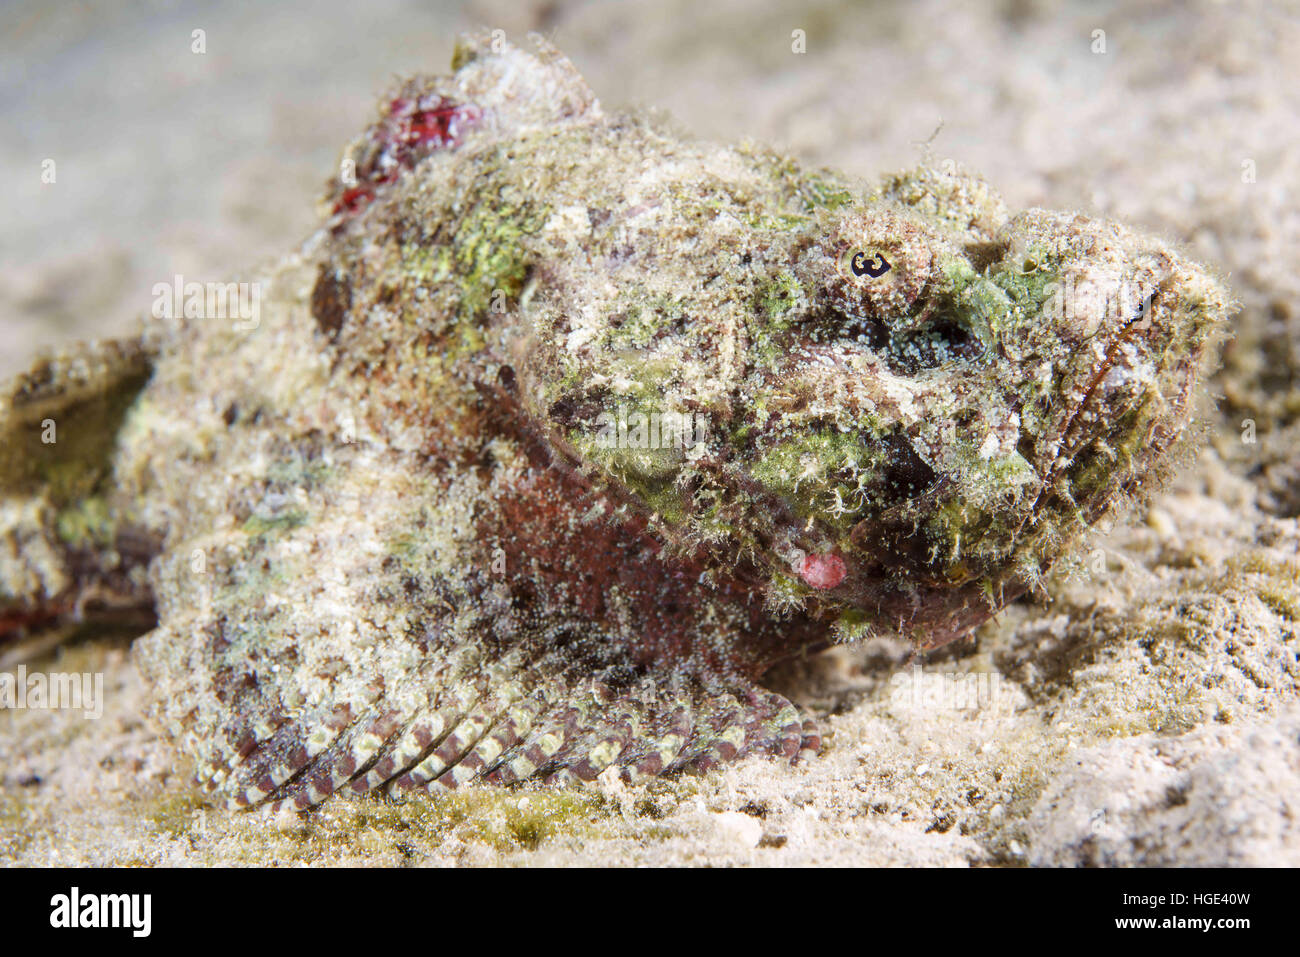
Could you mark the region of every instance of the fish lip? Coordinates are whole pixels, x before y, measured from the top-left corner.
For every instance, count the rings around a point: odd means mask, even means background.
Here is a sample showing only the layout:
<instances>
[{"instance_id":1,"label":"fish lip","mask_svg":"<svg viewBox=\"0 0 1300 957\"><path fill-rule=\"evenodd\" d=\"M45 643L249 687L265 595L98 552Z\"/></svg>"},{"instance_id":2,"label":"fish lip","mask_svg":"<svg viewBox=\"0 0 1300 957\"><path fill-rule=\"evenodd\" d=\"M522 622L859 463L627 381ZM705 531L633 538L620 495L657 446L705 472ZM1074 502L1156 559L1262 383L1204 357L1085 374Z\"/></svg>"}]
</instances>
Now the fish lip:
<instances>
[{"instance_id":1,"label":"fish lip","mask_svg":"<svg viewBox=\"0 0 1300 957\"><path fill-rule=\"evenodd\" d=\"M1038 513L1040 503L1057 488L1062 471L1070 465L1089 440L1090 433L1075 435L1079 417L1090 408L1105 377L1114 366L1121 346L1130 341L1141 342L1142 336L1157 321L1159 300L1172 292L1176 279L1170 270L1162 270L1153 284L1153 288L1142 297L1137 314L1128 316L1110 333L1101 357L1074 381L1086 382L1087 386L1082 396L1055 430L1053 439L1045 444L1036 442L1035 456L1025 459L1038 477L1038 491L1025 510L1023 518L1012 534L1013 547L1018 549L1032 517ZM1072 391L1073 386L1063 383L1062 393ZM1064 447L1073 439L1070 448Z\"/></svg>"}]
</instances>

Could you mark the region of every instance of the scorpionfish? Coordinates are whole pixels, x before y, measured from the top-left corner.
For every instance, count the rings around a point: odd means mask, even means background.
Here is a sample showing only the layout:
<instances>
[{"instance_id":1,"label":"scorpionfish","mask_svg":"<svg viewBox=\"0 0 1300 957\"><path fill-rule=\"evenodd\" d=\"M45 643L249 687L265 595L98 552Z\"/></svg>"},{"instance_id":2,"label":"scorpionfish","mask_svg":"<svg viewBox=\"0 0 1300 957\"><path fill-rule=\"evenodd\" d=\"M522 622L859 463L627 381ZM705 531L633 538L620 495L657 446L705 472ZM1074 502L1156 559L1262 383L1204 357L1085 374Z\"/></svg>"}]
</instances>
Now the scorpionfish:
<instances>
[{"instance_id":1,"label":"scorpionfish","mask_svg":"<svg viewBox=\"0 0 1300 957\"><path fill-rule=\"evenodd\" d=\"M843 640L893 633L929 649L963 636L1031 588L1106 514L1158 474L1190 418L1198 380L1233 307L1219 278L1162 240L1103 219L1036 208L1013 214L986 181L948 161L865 182L755 146L704 143L639 110L605 111L572 65L544 40L526 50L485 34L458 43L449 75L407 78L382 98L376 120L346 148L310 239L254 281L256 310L227 316L234 284L161 304L135 337L68 348L43 359L0 393L0 645L73 621L137 608L150 616L131 652L151 691L151 718L192 762L200 786L231 805L308 809L335 792L436 790L481 782L588 781L608 771L630 781L759 754L793 762L820 749L816 723L761 681L772 665Z\"/></svg>"}]
</instances>

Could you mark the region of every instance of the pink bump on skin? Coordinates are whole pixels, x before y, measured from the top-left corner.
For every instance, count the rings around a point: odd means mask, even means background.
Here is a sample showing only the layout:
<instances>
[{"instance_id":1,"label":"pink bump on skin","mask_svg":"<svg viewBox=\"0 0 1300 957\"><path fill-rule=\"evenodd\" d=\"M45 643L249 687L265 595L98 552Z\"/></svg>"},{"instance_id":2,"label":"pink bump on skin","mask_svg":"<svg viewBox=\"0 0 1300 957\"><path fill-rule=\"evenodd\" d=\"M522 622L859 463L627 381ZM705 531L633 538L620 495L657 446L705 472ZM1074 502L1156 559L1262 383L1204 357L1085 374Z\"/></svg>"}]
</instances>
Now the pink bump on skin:
<instances>
[{"instance_id":1,"label":"pink bump on skin","mask_svg":"<svg viewBox=\"0 0 1300 957\"><path fill-rule=\"evenodd\" d=\"M822 589L834 588L843 581L847 573L847 568L842 558L834 553L823 555L809 554L803 560L800 567L800 575L806 583L815 588Z\"/></svg>"}]
</instances>

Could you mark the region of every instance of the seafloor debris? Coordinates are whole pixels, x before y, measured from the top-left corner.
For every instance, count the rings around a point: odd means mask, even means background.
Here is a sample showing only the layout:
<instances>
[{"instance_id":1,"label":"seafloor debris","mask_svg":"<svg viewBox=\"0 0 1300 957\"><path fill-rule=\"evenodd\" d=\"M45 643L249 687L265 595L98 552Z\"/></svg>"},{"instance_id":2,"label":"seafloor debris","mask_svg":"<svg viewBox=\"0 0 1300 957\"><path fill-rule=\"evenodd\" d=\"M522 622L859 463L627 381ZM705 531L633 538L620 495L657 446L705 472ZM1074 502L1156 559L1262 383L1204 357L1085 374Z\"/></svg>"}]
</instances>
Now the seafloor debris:
<instances>
[{"instance_id":1,"label":"seafloor debris","mask_svg":"<svg viewBox=\"0 0 1300 957\"><path fill-rule=\"evenodd\" d=\"M817 748L817 732L788 701L756 684L772 663L840 638L892 629L930 647L961 636L1027 589L1098 519L1157 470L1187 420L1198 373L1230 306L1218 281L1162 242L1113 223L1035 209L1011 216L988 184L958 169L924 166L871 188L751 145L728 147L690 141L637 113L605 113L568 62L540 41L537 56L482 38L462 42L450 76L407 80L349 151L325 201L326 225L262 281L257 316L170 313L136 343L92 347L46 362L5 389L0 407L0 630L132 603L156 609L158 625L135 644L139 666L156 689L155 718L197 762L201 784L241 805L273 800L303 809L339 789L455 787L471 780L588 779L614 765L633 778L764 752L791 758Z\"/></svg>"}]
</instances>

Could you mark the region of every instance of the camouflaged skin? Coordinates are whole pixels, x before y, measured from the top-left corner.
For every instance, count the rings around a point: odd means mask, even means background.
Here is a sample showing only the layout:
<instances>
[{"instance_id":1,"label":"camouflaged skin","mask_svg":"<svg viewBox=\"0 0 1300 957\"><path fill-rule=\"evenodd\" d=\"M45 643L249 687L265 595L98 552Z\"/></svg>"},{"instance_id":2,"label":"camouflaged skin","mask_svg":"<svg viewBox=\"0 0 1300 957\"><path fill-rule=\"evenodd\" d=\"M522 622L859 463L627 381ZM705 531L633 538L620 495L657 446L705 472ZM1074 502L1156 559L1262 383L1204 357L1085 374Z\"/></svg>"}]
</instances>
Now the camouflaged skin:
<instances>
[{"instance_id":1,"label":"camouflaged skin","mask_svg":"<svg viewBox=\"0 0 1300 957\"><path fill-rule=\"evenodd\" d=\"M922 167L870 187L756 147L702 144L638 113L605 113L569 62L540 40L533 54L481 35L461 42L449 76L409 79L384 99L377 121L350 145L322 204L322 229L260 282L255 322L203 315L154 321L138 341L72 349L7 386L0 401L0 642L110 605L152 608L158 624L134 644L139 667L156 692L152 716L197 764L200 784L236 805L311 806L335 791L435 789L474 781L589 780L610 767L629 780L759 753L790 759L818 750L817 728L759 680L774 663L840 639L893 630L929 647L962 636L1028 588L1099 518L1158 470L1187 421L1198 375L1231 307L1221 283L1166 244L1114 223L1036 209L1012 216L986 182L957 168ZM58 442L39 437L53 419Z\"/></svg>"}]
</instances>

